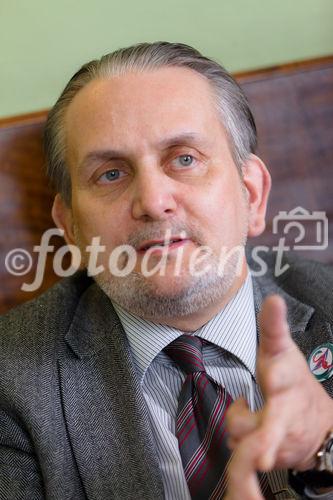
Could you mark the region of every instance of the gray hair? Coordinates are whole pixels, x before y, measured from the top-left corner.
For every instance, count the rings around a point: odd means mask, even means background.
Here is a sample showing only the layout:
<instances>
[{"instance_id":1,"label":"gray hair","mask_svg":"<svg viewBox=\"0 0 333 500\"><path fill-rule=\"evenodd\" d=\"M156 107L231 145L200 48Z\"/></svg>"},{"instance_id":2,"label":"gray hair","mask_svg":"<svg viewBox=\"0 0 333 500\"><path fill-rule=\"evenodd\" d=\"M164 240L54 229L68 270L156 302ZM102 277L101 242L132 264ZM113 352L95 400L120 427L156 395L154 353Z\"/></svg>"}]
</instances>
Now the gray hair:
<instances>
[{"instance_id":1,"label":"gray hair","mask_svg":"<svg viewBox=\"0 0 333 500\"><path fill-rule=\"evenodd\" d=\"M135 71L147 71L165 67L183 67L193 70L207 78L215 95L217 108L223 125L227 133L233 156L236 164L240 171L242 165L251 153L255 152L257 141L256 126L244 92L228 72L218 63L204 56L197 50L184 44L163 42L142 43L110 53L97 60L86 63L69 81L56 103L49 113L45 129L44 142L47 164L47 173L56 191L60 193L67 204L71 204L71 182L69 170L65 162L66 150L66 144L63 125L66 111L69 105L77 93L86 85L93 80L99 78L108 78Z\"/></svg>"}]
</instances>

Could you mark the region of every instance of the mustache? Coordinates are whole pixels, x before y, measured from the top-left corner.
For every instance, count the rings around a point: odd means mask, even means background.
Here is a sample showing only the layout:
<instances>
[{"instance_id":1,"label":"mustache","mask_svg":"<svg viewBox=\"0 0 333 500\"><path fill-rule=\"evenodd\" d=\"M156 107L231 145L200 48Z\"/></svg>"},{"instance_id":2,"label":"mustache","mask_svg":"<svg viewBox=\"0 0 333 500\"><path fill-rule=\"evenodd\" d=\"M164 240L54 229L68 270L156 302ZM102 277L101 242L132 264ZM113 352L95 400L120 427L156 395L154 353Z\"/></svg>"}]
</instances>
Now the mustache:
<instances>
[{"instance_id":1,"label":"mustache","mask_svg":"<svg viewBox=\"0 0 333 500\"><path fill-rule=\"evenodd\" d=\"M166 240L168 237L173 236L185 235L185 239L190 239L195 243L201 246L204 245L204 237L200 229L191 225L186 223L174 222L166 224L161 224L161 222L153 222L129 234L126 243L137 249L143 241L152 240Z\"/></svg>"}]
</instances>

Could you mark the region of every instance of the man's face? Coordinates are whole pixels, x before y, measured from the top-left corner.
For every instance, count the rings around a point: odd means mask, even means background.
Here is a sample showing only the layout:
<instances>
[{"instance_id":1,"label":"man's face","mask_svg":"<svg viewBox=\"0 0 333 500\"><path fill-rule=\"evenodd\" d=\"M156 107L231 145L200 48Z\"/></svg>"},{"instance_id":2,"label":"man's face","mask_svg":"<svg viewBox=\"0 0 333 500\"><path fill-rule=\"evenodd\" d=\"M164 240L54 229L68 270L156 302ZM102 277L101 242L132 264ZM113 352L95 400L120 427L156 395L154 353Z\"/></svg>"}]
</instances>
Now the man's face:
<instances>
[{"instance_id":1,"label":"man's face","mask_svg":"<svg viewBox=\"0 0 333 500\"><path fill-rule=\"evenodd\" d=\"M66 234L71 234L72 225L75 240L83 250L97 235L107 250L100 254L98 261L106 270L95 279L109 295L122 306L145 317L161 319L174 315L186 315L205 308L220 308L231 289L244 280L244 265L240 276L235 277L234 264L227 267L223 277L216 277L216 267L220 254L245 243L248 227L248 193L243 184L231 154L226 134L215 108L214 98L208 82L198 74L187 69L171 67L143 73L135 73L91 82L78 93L68 108L65 123L67 158L72 180L72 205ZM136 265L133 273L123 278L112 277L108 271L108 259L113 249L124 244L134 245L136 254ZM167 249L167 258L165 272L143 277L141 265L148 248L164 239L167 230L172 240ZM193 276L189 270L190 257L203 245L209 246L213 254L204 261L215 268L199 277ZM150 253L148 270L161 260L161 248L155 247ZM181 265L176 272L176 256L182 253Z\"/></svg>"}]
</instances>

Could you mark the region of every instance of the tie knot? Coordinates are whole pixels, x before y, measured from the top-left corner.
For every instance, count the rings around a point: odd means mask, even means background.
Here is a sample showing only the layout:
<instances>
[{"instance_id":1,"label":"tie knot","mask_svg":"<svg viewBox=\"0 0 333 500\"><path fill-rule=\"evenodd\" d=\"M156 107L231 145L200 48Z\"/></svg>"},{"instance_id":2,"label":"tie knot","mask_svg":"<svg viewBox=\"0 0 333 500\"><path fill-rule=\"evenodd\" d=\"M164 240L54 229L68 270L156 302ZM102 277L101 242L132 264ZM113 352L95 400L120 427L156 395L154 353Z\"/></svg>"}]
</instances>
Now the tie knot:
<instances>
[{"instance_id":1,"label":"tie knot","mask_svg":"<svg viewBox=\"0 0 333 500\"><path fill-rule=\"evenodd\" d=\"M197 337L189 335L182 335L167 346L164 350L173 361L177 363L180 368L187 373L200 372L205 371L203 363L202 347L203 341Z\"/></svg>"}]
</instances>

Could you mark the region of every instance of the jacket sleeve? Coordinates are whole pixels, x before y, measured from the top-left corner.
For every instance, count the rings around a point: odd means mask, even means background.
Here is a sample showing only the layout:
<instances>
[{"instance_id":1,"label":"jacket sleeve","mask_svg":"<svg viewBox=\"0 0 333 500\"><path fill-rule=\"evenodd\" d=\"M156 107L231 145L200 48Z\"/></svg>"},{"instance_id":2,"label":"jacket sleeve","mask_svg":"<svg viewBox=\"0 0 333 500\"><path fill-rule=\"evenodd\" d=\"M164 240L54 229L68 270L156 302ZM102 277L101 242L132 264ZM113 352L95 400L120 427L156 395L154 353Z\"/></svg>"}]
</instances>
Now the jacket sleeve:
<instances>
[{"instance_id":1,"label":"jacket sleeve","mask_svg":"<svg viewBox=\"0 0 333 500\"><path fill-rule=\"evenodd\" d=\"M42 479L37 460L35 456L29 439L26 433L13 416L9 415L5 410L0 407L0 500L40 500L44 499L43 486Z\"/></svg>"}]
</instances>

